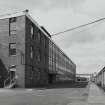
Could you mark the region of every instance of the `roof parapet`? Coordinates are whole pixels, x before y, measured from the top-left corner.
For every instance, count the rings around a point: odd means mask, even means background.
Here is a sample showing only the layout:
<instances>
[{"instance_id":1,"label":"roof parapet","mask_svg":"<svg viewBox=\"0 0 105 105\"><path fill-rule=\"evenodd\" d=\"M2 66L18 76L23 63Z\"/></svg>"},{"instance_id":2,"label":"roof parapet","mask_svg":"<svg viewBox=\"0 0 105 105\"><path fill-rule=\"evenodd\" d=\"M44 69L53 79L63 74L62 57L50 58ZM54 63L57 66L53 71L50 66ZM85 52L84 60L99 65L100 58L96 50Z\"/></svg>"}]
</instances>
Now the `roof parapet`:
<instances>
[{"instance_id":1,"label":"roof parapet","mask_svg":"<svg viewBox=\"0 0 105 105\"><path fill-rule=\"evenodd\" d=\"M17 12L9 13L0 15L0 19L2 19L14 17L25 15L27 15L29 11L27 8L26 10Z\"/></svg>"},{"instance_id":2,"label":"roof parapet","mask_svg":"<svg viewBox=\"0 0 105 105\"><path fill-rule=\"evenodd\" d=\"M49 32L42 26L41 27L44 32L45 30L45 32L48 36L49 37L51 38L51 36Z\"/></svg>"}]
</instances>

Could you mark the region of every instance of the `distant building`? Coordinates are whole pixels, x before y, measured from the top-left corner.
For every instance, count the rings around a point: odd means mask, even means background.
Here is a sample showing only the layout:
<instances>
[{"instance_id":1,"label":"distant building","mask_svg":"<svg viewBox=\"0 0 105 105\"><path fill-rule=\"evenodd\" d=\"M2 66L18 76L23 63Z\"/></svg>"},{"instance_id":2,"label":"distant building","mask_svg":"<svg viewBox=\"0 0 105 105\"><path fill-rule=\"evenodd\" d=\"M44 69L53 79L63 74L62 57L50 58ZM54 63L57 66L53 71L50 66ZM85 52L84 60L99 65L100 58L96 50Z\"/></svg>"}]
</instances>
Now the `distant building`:
<instances>
[{"instance_id":1,"label":"distant building","mask_svg":"<svg viewBox=\"0 0 105 105\"><path fill-rule=\"evenodd\" d=\"M1 63L0 77L2 78L0 82L2 88L8 84L12 84L15 83L17 87L23 87L29 88L47 84L59 80L60 78L65 79L74 80L75 78L76 70L76 66L63 52L51 39L51 35L46 31L44 27L40 27L37 23L27 12L28 11L24 11L24 12L8 15L1 17L0 18L0 59Z\"/></svg>"}]
</instances>

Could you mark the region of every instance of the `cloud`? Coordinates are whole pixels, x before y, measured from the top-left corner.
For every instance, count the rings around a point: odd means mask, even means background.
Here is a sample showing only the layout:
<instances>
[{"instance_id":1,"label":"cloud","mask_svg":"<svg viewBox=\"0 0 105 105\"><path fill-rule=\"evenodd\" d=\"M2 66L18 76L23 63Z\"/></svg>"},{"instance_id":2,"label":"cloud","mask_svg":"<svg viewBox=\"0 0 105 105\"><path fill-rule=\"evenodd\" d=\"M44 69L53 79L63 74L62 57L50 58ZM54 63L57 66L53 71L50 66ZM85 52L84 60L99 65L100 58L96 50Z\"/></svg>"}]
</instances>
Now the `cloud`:
<instances>
[{"instance_id":1,"label":"cloud","mask_svg":"<svg viewBox=\"0 0 105 105\"><path fill-rule=\"evenodd\" d=\"M64 34L58 35L58 37L55 36L55 39L53 39L57 42L59 42L58 44L62 46L63 50L65 48L67 48L78 43L78 44L82 44L95 42L98 41L96 42L100 41L100 42L105 40L105 28L104 30L105 25L105 21L100 21L100 22L87 26L83 28L78 29L74 31L65 33Z\"/></svg>"},{"instance_id":2,"label":"cloud","mask_svg":"<svg viewBox=\"0 0 105 105\"><path fill-rule=\"evenodd\" d=\"M70 1L68 0L61 0L63 1L59 0L21 0L23 1L19 0L10 0L6 1L8 0L2 0L4 1L0 0L0 7L4 9L6 8L10 9L14 8L18 10L20 9L24 9L28 8L32 10L33 9L39 9L43 11L43 10L47 10L47 11L54 8L66 8L70 6Z\"/></svg>"},{"instance_id":3,"label":"cloud","mask_svg":"<svg viewBox=\"0 0 105 105\"><path fill-rule=\"evenodd\" d=\"M86 1L87 0L71 0L71 5L74 11L76 11L76 12L81 10L83 6Z\"/></svg>"},{"instance_id":4,"label":"cloud","mask_svg":"<svg viewBox=\"0 0 105 105\"><path fill-rule=\"evenodd\" d=\"M89 14L90 15L94 15L92 16L96 15L95 16L99 15L103 15L104 12L105 14L104 10L105 12L105 0L87 0L84 4L83 10L84 8L83 12L85 12ZM104 16L105 16L105 15L104 14Z\"/></svg>"},{"instance_id":5,"label":"cloud","mask_svg":"<svg viewBox=\"0 0 105 105\"><path fill-rule=\"evenodd\" d=\"M23 1L19 0L0 0L0 14L2 14L15 11L20 11L26 9L27 9L31 10L36 9L40 10L47 6L49 2L48 0L21 0Z\"/></svg>"},{"instance_id":6,"label":"cloud","mask_svg":"<svg viewBox=\"0 0 105 105\"><path fill-rule=\"evenodd\" d=\"M74 11L78 13L84 14L88 15L87 14L90 16L98 18L104 16L105 16L104 13L105 15L105 0L78 0L80 1L76 0L78 1L74 0L73 4L72 2L72 7Z\"/></svg>"},{"instance_id":7,"label":"cloud","mask_svg":"<svg viewBox=\"0 0 105 105\"><path fill-rule=\"evenodd\" d=\"M97 42L82 44L74 44L76 45L69 47L71 48L65 49L65 51L70 58L76 63L77 67L77 72L86 73L86 72L90 73L94 72L98 71L97 72L103 68L105 64L105 56L104 51L105 53L105 48L101 46L105 46L105 41L103 41L99 42L97 44Z\"/></svg>"},{"instance_id":8,"label":"cloud","mask_svg":"<svg viewBox=\"0 0 105 105\"><path fill-rule=\"evenodd\" d=\"M102 17L104 12L105 14L104 10L105 12L105 0L21 0L23 1L19 0L0 0L0 4L1 10L0 8L1 12L0 10L1 13L3 9L4 10L3 12L7 11L11 11L15 10L14 11L23 9L27 9L26 8L31 10L36 9L43 11L46 10L46 11L50 11L52 9L59 8L63 9L62 8L64 9L67 8L71 9L78 14L79 13L92 16L94 17L98 17L99 15L99 13Z\"/></svg>"}]
</instances>

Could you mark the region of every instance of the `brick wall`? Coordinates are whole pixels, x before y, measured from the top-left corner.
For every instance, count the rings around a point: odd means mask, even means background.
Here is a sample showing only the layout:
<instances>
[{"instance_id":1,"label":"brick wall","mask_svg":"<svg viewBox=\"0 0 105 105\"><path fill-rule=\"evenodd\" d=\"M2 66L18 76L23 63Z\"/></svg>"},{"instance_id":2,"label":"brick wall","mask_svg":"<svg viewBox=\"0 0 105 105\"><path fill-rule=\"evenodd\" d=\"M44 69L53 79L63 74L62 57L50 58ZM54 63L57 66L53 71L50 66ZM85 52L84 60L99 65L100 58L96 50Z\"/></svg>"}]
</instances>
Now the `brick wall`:
<instances>
[{"instance_id":1,"label":"brick wall","mask_svg":"<svg viewBox=\"0 0 105 105\"><path fill-rule=\"evenodd\" d=\"M26 55L25 65L26 63L25 71L26 69L25 76L26 78L25 79L26 87L34 87L38 85L42 85L47 84L48 80L48 75L47 77L48 71L48 40L46 36L41 32L40 31L35 24L33 24L26 16L26 40L25 38L26 42L26 51L25 49ZM31 28L32 24L34 28L34 38L31 38ZM31 46L33 46L33 57L32 59L30 55L31 51ZM44 39L42 38L46 38L46 49L44 46L44 41L43 43ZM42 33L39 35L41 35L40 38L42 39L38 40L38 32ZM44 55L46 55L46 64L44 64ZM40 50L40 58L41 58L39 62L38 60L38 56ZM33 67L33 71L32 69ZM33 72L33 76L32 74Z\"/></svg>"},{"instance_id":2,"label":"brick wall","mask_svg":"<svg viewBox=\"0 0 105 105\"><path fill-rule=\"evenodd\" d=\"M16 65L16 74L18 77L17 81L17 85L20 87L25 87L25 64L24 66L25 62L25 16L19 16L18 18L17 16L16 29L16 46L17 50L16 63L17 67Z\"/></svg>"}]
</instances>

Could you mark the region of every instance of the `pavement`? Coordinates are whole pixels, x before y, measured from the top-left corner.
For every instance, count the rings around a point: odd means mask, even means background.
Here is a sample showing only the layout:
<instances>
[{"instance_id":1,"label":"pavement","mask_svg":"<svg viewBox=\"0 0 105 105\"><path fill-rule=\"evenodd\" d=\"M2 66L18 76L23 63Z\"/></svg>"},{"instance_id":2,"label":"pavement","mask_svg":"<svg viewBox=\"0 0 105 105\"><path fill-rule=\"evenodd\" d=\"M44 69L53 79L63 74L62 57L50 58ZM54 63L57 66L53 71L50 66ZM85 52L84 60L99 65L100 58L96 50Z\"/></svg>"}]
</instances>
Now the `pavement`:
<instances>
[{"instance_id":1,"label":"pavement","mask_svg":"<svg viewBox=\"0 0 105 105\"><path fill-rule=\"evenodd\" d=\"M46 89L0 89L0 105L105 105L105 95L104 91L97 86L93 83L88 83L90 84L85 87L79 88L62 88Z\"/></svg>"},{"instance_id":2,"label":"pavement","mask_svg":"<svg viewBox=\"0 0 105 105\"><path fill-rule=\"evenodd\" d=\"M105 92L103 90L93 83L91 83L89 91L88 101L89 105L105 105Z\"/></svg>"}]
</instances>

